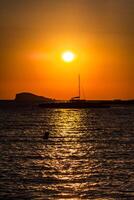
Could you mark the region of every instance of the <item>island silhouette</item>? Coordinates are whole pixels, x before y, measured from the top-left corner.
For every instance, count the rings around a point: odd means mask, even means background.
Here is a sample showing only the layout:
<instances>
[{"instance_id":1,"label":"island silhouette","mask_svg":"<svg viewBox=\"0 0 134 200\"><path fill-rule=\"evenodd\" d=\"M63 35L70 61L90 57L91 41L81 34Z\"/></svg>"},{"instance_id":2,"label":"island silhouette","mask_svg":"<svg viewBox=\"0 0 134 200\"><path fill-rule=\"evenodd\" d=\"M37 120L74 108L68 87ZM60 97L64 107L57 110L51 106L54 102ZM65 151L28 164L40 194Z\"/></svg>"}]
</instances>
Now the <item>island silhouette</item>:
<instances>
[{"instance_id":1,"label":"island silhouette","mask_svg":"<svg viewBox=\"0 0 134 200\"><path fill-rule=\"evenodd\" d=\"M24 92L16 94L15 99L16 102L42 102L47 101L45 102L50 102L53 100L51 98L43 97L45 96L40 96L27 92Z\"/></svg>"}]
</instances>

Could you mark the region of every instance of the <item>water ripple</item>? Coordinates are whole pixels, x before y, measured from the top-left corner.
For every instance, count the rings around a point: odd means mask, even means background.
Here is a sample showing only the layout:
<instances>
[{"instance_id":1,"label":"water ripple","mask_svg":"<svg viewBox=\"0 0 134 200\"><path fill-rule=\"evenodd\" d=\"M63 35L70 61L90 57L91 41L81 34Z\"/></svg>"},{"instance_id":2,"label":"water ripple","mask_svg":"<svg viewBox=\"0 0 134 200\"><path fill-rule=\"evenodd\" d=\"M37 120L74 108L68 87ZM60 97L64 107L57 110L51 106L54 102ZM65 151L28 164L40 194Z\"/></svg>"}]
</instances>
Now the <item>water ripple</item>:
<instances>
[{"instance_id":1,"label":"water ripple","mask_svg":"<svg viewBox=\"0 0 134 200\"><path fill-rule=\"evenodd\" d=\"M28 108L22 109L15 109L0 110L0 170L1 179L0 180L0 199L17 199L21 200L30 199L40 200L49 199L68 199L75 200L84 199L107 200L134 200L134 161L133 157L134 153L134 108L127 108L95 109L84 109L80 110L74 109L32 109ZM47 140L43 140L44 131L49 131L50 136Z\"/></svg>"}]
</instances>

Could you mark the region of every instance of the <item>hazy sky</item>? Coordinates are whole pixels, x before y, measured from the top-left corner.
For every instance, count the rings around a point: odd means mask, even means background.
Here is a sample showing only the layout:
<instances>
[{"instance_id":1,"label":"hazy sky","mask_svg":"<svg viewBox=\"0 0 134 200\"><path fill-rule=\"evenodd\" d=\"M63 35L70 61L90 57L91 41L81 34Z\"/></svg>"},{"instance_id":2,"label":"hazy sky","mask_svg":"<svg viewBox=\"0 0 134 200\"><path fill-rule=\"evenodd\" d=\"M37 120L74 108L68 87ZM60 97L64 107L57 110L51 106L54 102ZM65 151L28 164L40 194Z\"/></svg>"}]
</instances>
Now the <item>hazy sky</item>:
<instances>
[{"instance_id":1,"label":"hazy sky","mask_svg":"<svg viewBox=\"0 0 134 200\"><path fill-rule=\"evenodd\" d=\"M0 99L13 98L16 93L23 91L27 91L42 95L60 99L67 99L77 94L77 75L81 73L82 91L83 98L93 99L134 98L134 92L131 91L134 86L134 60L133 62L134 41L133 37L134 33L134 0L0 0ZM60 58L61 53L67 50L72 50L78 57L76 61L70 64L65 64Z\"/></svg>"}]
</instances>

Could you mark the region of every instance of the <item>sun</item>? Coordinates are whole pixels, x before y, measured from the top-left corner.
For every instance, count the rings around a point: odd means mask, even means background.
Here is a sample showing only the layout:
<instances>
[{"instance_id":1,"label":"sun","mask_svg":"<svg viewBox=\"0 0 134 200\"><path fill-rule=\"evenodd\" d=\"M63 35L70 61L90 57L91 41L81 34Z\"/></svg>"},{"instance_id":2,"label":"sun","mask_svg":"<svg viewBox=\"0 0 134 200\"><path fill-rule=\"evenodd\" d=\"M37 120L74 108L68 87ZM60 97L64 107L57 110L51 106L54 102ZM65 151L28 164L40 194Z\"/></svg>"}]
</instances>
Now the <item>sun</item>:
<instances>
[{"instance_id":1,"label":"sun","mask_svg":"<svg viewBox=\"0 0 134 200\"><path fill-rule=\"evenodd\" d=\"M72 62L75 58L75 54L74 53L70 51L67 51L62 54L62 58L64 61L65 62Z\"/></svg>"}]
</instances>

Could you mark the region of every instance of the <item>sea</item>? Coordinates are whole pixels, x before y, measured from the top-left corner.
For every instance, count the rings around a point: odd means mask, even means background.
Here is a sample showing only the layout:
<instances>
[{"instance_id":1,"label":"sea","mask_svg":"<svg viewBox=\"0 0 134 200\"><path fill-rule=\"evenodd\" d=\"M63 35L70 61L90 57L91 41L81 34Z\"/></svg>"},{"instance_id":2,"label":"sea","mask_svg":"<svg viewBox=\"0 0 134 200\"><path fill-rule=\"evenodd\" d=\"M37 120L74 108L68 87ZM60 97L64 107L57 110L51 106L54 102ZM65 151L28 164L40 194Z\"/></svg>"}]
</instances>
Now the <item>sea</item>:
<instances>
[{"instance_id":1,"label":"sea","mask_svg":"<svg viewBox=\"0 0 134 200\"><path fill-rule=\"evenodd\" d=\"M78 200L84 199L99 200L134 200L134 107L130 106L122 106L108 108L74 109L44 109L37 106L22 106L13 107L11 106L5 107L0 106L0 199L5 200ZM46 132L50 132L48 139L43 138Z\"/></svg>"}]
</instances>

